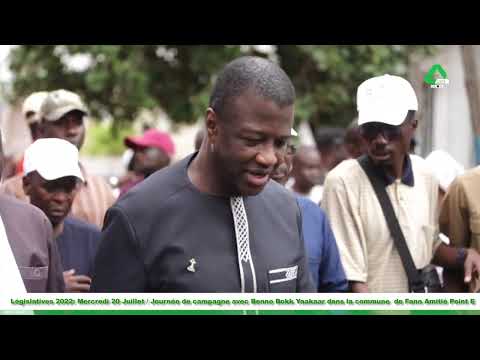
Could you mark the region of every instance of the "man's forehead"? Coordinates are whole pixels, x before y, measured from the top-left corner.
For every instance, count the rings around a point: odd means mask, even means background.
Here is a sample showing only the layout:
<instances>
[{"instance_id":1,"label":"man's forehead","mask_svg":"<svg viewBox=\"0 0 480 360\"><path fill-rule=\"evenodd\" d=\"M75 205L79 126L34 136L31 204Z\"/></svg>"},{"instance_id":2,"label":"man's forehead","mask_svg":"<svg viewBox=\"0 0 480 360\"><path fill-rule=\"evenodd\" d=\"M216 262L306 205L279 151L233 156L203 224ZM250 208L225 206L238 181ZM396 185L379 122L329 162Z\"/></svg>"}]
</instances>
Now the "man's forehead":
<instances>
[{"instance_id":1,"label":"man's forehead","mask_svg":"<svg viewBox=\"0 0 480 360\"><path fill-rule=\"evenodd\" d=\"M320 160L321 156L319 152L314 147L310 147L308 148L301 148L297 153L297 155L298 159L302 162L316 162Z\"/></svg>"},{"instance_id":2,"label":"man's forehead","mask_svg":"<svg viewBox=\"0 0 480 360\"><path fill-rule=\"evenodd\" d=\"M299 147L297 152L298 156L316 155L320 156L319 152L315 146L311 145L303 145Z\"/></svg>"},{"instance_id":3,"label":"man's forehead","mask_svg":"<svg viewBox=\"0 0 480 360\"><path fill-rule=\"evenodd\" d=\"M272 124L266 123L260 121L258 122L243 122L240 126L241 132L244 133L258 134L276 136L274 137L291 138L291 128L289 124L274 126Z\"/></svg>"},{"instance_id":4,"label":"man's forehead","mask_svg":"<svg viewBox=\"0 0 480 360\"><path fill-rule=\"evenodd\" d=\"M259 93L253 88L250 88L235 96L231 100L231 102L238 112L238 106L243 107L246 111L254 109L258 111L281 111L283 110L288 111L292 109L294 105L293 103L288 105L279 105L276 101L269 97Z\"/></svg>"}]
</instances>

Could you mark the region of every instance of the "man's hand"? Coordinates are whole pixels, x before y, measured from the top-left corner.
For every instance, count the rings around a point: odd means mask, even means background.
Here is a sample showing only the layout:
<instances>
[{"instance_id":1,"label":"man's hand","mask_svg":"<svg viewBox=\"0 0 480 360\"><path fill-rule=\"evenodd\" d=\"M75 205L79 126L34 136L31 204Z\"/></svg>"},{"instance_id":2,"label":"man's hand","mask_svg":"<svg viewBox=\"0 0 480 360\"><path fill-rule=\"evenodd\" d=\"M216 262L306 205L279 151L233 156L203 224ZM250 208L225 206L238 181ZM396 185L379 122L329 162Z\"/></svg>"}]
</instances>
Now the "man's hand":
<instances>
[{"instance_id":1,"label":"man's hand","mask_svg":"<svg viewBox=\"0 0 480 360\"><path fill-rule=\"evenodd\" d=\"M74 275L76 270L72 269L63 273L65 284L65 292L89 292L91 283L91 278L87 276L81 275Z\"/></svg>"},{"instance_id":2,"label":"man's hand","mask_svg":"<svg viewBox=\"0 0 480 360\"><path fill-rule=\"evenodd\" d=\"M473 249L467 249L467 255L464 264L464 282L466 283L470 283L472 279L472 276L479 277L480 267L480 254L476 251Z\"/></svg>"}]
</instances>

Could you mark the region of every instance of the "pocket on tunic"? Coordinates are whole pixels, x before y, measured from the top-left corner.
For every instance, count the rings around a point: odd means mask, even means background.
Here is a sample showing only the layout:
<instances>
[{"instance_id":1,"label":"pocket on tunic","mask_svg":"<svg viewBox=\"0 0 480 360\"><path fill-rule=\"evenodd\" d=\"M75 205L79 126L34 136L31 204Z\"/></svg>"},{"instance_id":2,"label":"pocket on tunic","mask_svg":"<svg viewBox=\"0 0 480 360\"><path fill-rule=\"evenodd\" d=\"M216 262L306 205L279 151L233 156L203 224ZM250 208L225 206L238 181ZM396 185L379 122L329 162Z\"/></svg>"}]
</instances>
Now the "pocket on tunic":
<instances>
[{"instance_id":1,"label":"pocket on tunic","mask_svg":"<svg viewBox=\"0 0 480 360\"><path fill-rule=\"evenodd\" d=\"M268 275L269 286L270 292L283 293L296 292L298 266L296 265L294 266L269 270L267 275Z\"/></svg>"},{"instance_id":2,"label":"pocket on tunic","mask_svg":"<svg viewBox=\"0 0 480 360\"><path fill-rule=\"evenodd\" d=\"M20 273L25 285L27 292L46 292L48 276L48 271L49 267L45 266L43 267L19 267Z\"/></svg>"}]
</instances>

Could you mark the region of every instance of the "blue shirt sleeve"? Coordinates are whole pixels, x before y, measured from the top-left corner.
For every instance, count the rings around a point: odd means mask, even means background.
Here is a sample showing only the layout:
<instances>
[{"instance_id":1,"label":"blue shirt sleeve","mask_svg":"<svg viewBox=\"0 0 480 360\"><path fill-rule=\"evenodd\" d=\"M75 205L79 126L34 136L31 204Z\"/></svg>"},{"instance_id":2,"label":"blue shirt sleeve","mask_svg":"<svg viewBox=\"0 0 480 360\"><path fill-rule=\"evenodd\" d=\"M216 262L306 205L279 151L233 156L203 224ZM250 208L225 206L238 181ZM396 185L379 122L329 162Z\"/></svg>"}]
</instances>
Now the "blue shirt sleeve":
<instances>
[{"instance_id":1,"label":"blue shirt sleeve","mask_svg":"<svg viewBox=\"0 0 480 360\"><path fill-rule=\"evenodd\" d=\"M304 197L299 196L297 197L302 213L302 223L305 245L309 261L309 267L313 280L317 287L318 292L345 292L348 288L348 284L341 261L335 238L327 217L324 211L316 204Z\"/></svg>"},{"instance_id":2,"label":"blue shirt sleeve","mask_svg":"<svg viewBox=\"0 0 480 360\"><path fill-rule=\"evenodd\" d=\"M92 276L93 268L93 262L96 254L96 250L100 240L101 232L95 227L91 225L74 218L67 217L64 222L64 229L62 234L56 239L61 256L64 270L76 269L76 275L86 275L90 277Z\"/></svg>"},{"instance_id":3,"label":"blue shirt sleeve","mask_svg":"<svg viewBox=\"0 0 480 360\"><path fill-rule=\"evenodd\" d=\"M323 247L322 256L319 268L318 292L346 292L348 288L348 284L342 264L334 235L329 223L327 216L323 212L323 222L322 226L323 234Z\"/></svg>"}]
</instances>

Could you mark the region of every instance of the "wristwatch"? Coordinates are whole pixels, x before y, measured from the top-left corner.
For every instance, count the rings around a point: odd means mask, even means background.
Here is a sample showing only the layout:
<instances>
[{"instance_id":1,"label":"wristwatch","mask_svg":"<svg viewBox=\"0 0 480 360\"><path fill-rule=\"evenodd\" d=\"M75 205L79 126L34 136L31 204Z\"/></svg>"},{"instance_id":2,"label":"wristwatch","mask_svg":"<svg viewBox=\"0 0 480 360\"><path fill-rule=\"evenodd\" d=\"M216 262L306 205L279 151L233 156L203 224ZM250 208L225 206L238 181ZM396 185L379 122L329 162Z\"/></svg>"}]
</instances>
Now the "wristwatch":
<instances>
[{"instance_id":1,"label":"wristwatch","mask_svg":"<svg viewBox=\"0 0 480 360\"><path fill-rule=\"evenodd\" d=\"M458 248L456 259L456 263L459 268L463 268L467 255L467 249L465 248Z\"/></svg>"}]
</instances>

